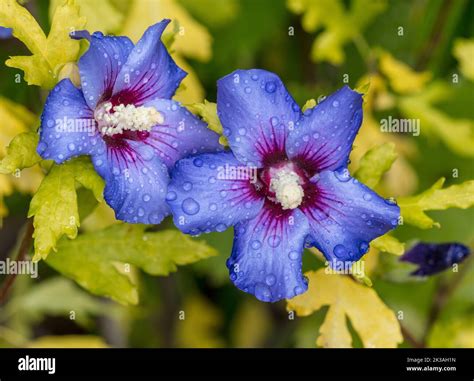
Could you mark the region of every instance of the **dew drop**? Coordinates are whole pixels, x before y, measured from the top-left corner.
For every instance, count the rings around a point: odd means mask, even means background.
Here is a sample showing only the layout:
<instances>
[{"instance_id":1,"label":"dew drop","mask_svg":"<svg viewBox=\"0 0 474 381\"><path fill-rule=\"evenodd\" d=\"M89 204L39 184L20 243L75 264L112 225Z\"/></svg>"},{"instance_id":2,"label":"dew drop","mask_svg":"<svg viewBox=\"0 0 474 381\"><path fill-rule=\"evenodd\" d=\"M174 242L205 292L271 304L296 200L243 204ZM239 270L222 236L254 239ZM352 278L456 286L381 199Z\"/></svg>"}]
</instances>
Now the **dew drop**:
<instances>
[{"instance_id":1,"label":"dew drop","mask_svg":"<svg viewBox=\"0 0 474 381\"><path fill-rule=\"evenodd\" d=\"M334 255L340 258L345 256L347 252L346 247L341 244L339 244L335 246L333 250Z\"/></svg>"},{"instance_id":2,"label":"dew drop","mask_svg":"<svg viewBox=\"0 0 474 381\"><path fill-rule=\"evenodd\" d=\"M276 235L273 235L268 238L268 243L270 246L270 247L274 248L278 247L281 241L280 237Z\"/></svg>"},{"instance_id":3,"label":"dew drop","mask_svg":"<svg viewBox=\"0 0 474 381\"><path fill-rule=\"evenodd\" d=\"M200 209L200 205L192 198L186 198L182 203L182 209L186 214L190 215L194 215L198 213Z\"/></svg>"},{"instance_id":4,"label":"dew drop","mask_svg":"<svg viewBox=\"0 0 474 381\"><path fill-rule=\"evenodd\" d=\"M363 196L363 199L366 201L370 201L372 198L371 194L367 193L366 192Z\"/></svg>"},{"instance_id":5,"label":"dew drop","mask_svg":"<svg viewBox=\"0 0 474 381\"><path fill-rule=\"evenodd\" d=\"M275 82L271 81L270 81L265 84L265 91L267 91L269 93L274 93L276 89L276 85Z\"/></svg>"},{"instance_id":6,"label":"dew drop","mask_svg":"<svg viewBox=\"0 0 474 381\"><path fill-rule=\"evenodd\" d=\"M270 274L265 277L265 283L269 286L273 286L276 282L276 276L272 274Z\"/></svg>"},{"instance_id":7,"label":"dew drop","mask_svg":"<svg viewBox=\"0 0 474 381\"><path fill-rule=\"evenodd\" d=\"M254 240L251 242L251 246L253 250L257 250L261 248L262 245L260 241L258 240Z\"/></svg>"},{"instance_id":8,"label":"dew drop","mask_svg":"<svg viewBox=\"0 0 474 381\"><path fill-rule=\"evenodd\" d=\"M176 200L177 196L176 192L172 191L168 191L168 192L166 196L166 200L168 201L172 201Z\"/></svg>"},{"instance_id":9,"label":"dew drop","mask_svg":"<svg viewBox=\"0 0 474 381\"><path fill-rule=\"evenodd\" d=\"M257 283L255 286L255 295L259 300L266 301L270 301L272 296L271 293L271 292L268 286L262 283Z\"/></svg>"}]
</instances>

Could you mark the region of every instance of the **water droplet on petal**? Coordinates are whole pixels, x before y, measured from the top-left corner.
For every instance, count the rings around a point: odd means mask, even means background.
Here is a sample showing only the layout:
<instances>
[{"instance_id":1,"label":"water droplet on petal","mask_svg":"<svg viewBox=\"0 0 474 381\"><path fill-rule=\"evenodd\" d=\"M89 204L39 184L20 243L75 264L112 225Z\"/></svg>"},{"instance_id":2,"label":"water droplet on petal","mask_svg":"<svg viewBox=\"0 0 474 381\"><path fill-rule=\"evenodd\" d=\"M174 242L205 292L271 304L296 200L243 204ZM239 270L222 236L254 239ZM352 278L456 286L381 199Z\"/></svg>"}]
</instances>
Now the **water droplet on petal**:
<instances>
[{"instance_id":1,"label":"water droplet on petal","mask_svg":"<svg viewBox=\"0 0 474 381\"><path fill-rule=\"evenodd\" d=\"M194 215L198 213L200 209L200 205L192 198L186 198L182 203L182 209L186 214L190 215Z\"/></svg>"},{"instance_id":2,"label":"water droplet on petal","mask_svg":"<svg viewBox=\"0 0 474 381\"><path fill-rule=\"evenodd\" d=\"M372 195L368 193L366 193L363 195L363 199L366 201L370 201L372 199Z\"/></svg>"},{"instance_id":3,"label":"water droplet on petal","mask_svg":"<svg viewBox=\"0 0 474 381\"><path fill-rule=\"evenodd\" d=\"M271 274L267 275L265 279L265 283L269 286L273 286L276 282L276 278L275 275Z\"/></svg>"},{"instance_id":4,"label":"water droplet on petal","mask_svg":"<svg viewBox=\"0 0 474 381\"><path fill-rule=\"evenodd\" d=\"M224 223L221 223L217 224L215 228L217 232L224 232L227 228L227 227Z\"/></svg>"},{"instance_id":5,"label":"water droplet on petal","mask_svg":"<svg viewBox=\"0 0 474 381\"><path fill-rule=\"evenodd\" d=\"M262 283L257 283L255 286L255 295L259 300L266 301L270 301L272 297L271 292L268 286Z\"/></svg>"},{"instance_id":6,"label":"water droplet on petal","mask_svg":"<svg viewBox=\"0 0 474 381\"><path fill-rule=\"evenodd\" d=\"M151 196L149 194L144 194L142 198L144 202L149 202L151 198Z\"/></svg>"},{"instance_id":7,"label":"water droplet on petal","mask_svg":"<svg viewBox=\"0 0 474 381\"><path fill-rule=\"evenodd\" d=\"M339 105L339 103L336 99L334 102L333 100L332 106L334 107L338 107Z\"/></svg>"},{"instance_id":8,"label":"water droplet on petal","mask_svg":"<svg viewBox=\"0 0 474 381\"><path fill-rule=\"evenodd\" d=\"M280 237L276 235L273 235L268 238L268 244L273 248L274 248L278 247L281 241Z\"/></svg>"},{"instance_id":9,"label":"water droplet on petal","mask_svg":"<svg viewBox=\"0 0 474 381\"><path fill-rule=\"evenodd\" d=\"M338 170L333 172L335 176L338 180L342 182L346 182L350 180L351 176L350 178L349 171L345 168Z\"/></svg>"},{"instance_id":10,"label":"water droplet on petal","mask_svg":"<svg viewBox=\"0 0 474 381\"><path fill-rule=\"evenodd\" d=\"M259 240L255 240L251 242L251 246L253 250L257 250L260 249L262 245L260 241Z\"/></svg>"},{"instance_id":11,"label":"water droplet on petal","mask_svg":"<svg viewBox=\"0 0 474 381\"><path fill-rule=\"evenodd\" d=\"M182 186L183 190L186 191L191 191L193 187L192 183L190 182L184 182Z\"/></svg>"},{"instance_id":12,"label":"water droplet on petal","mask_svg":"<svg viewBox=\"0 0 474 381\"><path fill-rule=\"evenodd\" d=\"M288 255L291 261L292 260L298 260L300 256L298 252L296 251L290 251Z\"/></svg>"},{"instance_id":13,"label":"water droplet on petal","mask_svg":"<svg viewBox=\"0 0 474 381\"><path fill-rule=\"evenodd\" d=\"M347 253L347 250L344 245L340 244L339 244L335 246L333 250L334 255L339 258L343 258Z\"/></svg>"},{"instance_id":14,"label":"water droplet on petal","mask_svg":"<svg viewBox=\"0 0 474 381\"><path fill-rule=\"evenodd\" d=\"M252 90L250 87L245 87L245 89L244 90L246 94L250 94Z\"/></svg>"},{"instance_id":15,"label":"water droplet on petal","mask_svg":"<svg viewBox=\"0 0 474 381\"><path fill-rule=\"evenodd\" d=\"M270 81L265 84L265 91L269 92L267 93L271 93L275 92L276 88L276 86L275 82L271 81Z\"/></svg>"},{"instance_id":16,"label":"water droplet on petal","mask_svg":"<svg viewBox=\"0 0 474 381\"><path fill-rule=\"evenodd\" d=\"M198 158L196 158L193 160L193 164L197 167L202 167L203 163L202 159Z\"/></svg>"},{"instance_id":17,"label":"water droplet on petal","mask_svg":"<svg viewBox=\"0 0 474 381\"><path fill-rule=\"evenodd\" d=\"M274 126L274 127L278 125L279 121L278 117L274 116L272 117L271 117L270 121L272 126Z\"/></svg>"},{"instance_id":18,"label":"water droplet on petal","mask_svg":"<svg viewBox=\"0 0 474 381\"><path fill-rule=\"evenodd\" d=\"M359 250L360 254L364 254L368 251L369 247L369 244L367 242L363 241L359 244Z\"/></svg>"},{"instance_id":19,"label":"water droplet on petal","mask_svg":"<svg viewBox=\"0 0 474 381\"><path fill-rule=\"evenodd\" d=\"M166 200L168 201L172 201L176 200L177 196L176 192L172 191L168 191L168 192L166 196Z\"/></svg>"}]
</instances>

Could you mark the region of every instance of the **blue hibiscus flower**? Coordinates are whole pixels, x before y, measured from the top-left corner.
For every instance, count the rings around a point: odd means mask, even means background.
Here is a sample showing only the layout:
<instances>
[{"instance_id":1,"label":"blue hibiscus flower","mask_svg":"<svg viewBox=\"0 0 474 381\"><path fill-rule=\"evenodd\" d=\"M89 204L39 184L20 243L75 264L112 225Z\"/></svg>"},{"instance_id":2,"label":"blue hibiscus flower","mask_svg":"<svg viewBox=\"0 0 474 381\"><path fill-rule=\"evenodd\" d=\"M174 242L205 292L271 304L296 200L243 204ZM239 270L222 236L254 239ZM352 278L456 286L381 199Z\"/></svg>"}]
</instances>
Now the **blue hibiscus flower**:
<instances>
[{"instance_id":1,"label":"blue hibiscus flower","mask_svg":"<svg viewBox=\"0 0 474 381\"><path fill-rule=\"evenodd\" d=\"M42 157L60 163L79 155L90 155L95 168L106 183L104 194L105 200L114 209L117 219L133 223L158 223L170 212L165 200L169 178L168 168L172 167L177 160L191 154L219 151L218 135L208 129L205 124L178 103L170 99L186 74L173 61L161 40L162 33L170 20L164 20L147 29L142 37L135 46L127 37L104 36L100 31L90 35L85 31L75 32L74 38L87 38L90 42L89 50L80 58L78 65L81 79L81 89L76 88L68 78L60 81L48 96L41 119L40 140L37 150Z\"/></svg>"},{"instance_id":2,"label":"blue hibiscus flower","mask_svg":"<svg viewBox=\"0 0 474 381\"><path fill-rule=\"evenodd\" d=\"M324 254L330 263L341 261L356 261L368 250L370 241L396 227L399 214L399 206L380 197L370 189L351 177L346 168L351 147L362 121L362 96L345 86L303 114L276 74L261 70L238 70L218 81L217 105L219 114L231 151L198 155L178 161L173 172L167 197L176 224L183 232L193 234L223 230L234 224L235 234L232 253L227 263L231 279L238 288L254 295L260 300L272 302L302 294L307 288L307 282L302 273L302 253L305 245L314 245Z\"/></svg>"}]
</instances>

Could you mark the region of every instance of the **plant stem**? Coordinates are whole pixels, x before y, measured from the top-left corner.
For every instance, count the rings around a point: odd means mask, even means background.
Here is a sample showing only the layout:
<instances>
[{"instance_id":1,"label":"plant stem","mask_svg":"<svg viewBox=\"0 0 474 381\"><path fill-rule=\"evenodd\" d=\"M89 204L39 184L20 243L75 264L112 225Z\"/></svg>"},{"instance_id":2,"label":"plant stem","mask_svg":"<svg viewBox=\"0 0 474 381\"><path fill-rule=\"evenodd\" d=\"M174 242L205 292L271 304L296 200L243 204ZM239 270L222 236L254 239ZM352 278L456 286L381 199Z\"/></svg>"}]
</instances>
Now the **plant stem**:
<instances>
[{"instance_id":1,"label":"plant stem","mask_svg":"<svg viewBox=\"0 0 474 381\"><path fill-rule=\"evenodd\" d=\"M33 236L34 228L32 219L29 219L26 225L25 231L17 254L16 261L22 261L25 257L29 250L31 246ZM0 306L4 304L8 298L9 292L16 278L17 274L8 274L0 289Z\"/></svg>"}]
</instances>

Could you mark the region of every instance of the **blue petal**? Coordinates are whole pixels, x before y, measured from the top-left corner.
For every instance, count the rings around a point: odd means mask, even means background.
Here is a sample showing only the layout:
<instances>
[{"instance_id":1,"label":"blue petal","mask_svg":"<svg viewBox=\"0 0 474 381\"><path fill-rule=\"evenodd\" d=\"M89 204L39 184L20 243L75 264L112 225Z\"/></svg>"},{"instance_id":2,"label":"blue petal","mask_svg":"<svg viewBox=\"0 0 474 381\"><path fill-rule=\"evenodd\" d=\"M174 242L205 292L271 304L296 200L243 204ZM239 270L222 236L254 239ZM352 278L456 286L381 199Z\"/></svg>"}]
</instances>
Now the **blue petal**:
<instances>
[{"instance_id":1,"label":"blue petal","mask_svg":"<svg viewBox=\"0 0 474 381\"><path fill-rule=\"evenodd\" d=\"M408 262L419 265L418 269L411 273L411 275L422 276L426 276L433 275L447 269L452 267L455 264L460 263L467 258L470 253L470 249L465 245L458 243L445 243L441 244L431 243L424 243L422 242L417 244L404 254L400 259L400 261Z\"/></svg>"},{"instance_id":2,"label":"blue petal","mask_svg":"<svg viewBox=\"0 0 474 381\"><path fill-rule=\"evenodd\" d=\"M180 83L187 73L178 67L169 54L165 46L161 40L161 34L171 20L166 19L147 29L130 54L127 61L121 70L118 77L113 90L114 96L116 103L132 103L136 105L141 105L147 101L159 98L169 99L173 96Z\"/></svg>"},{"instance_id":3,"label":"blue petal","mask_svg":"<svg viewBox=\"0 0 474 381\"><path fill-rule=\"evenodd\" d=\"M105 36L99 32L95 32L90 37L90 44L89 48L84 55L80 58L78 63L81 80L81 84L85 99L90 108L94 109L99 102L109 99L112 94L113 87L121 68L125 63L129 55L133 48L133 44L128 37L121 37ZM74 34L73 38L87 38L83 30Z\"/></svg>"},{"instance_id":4,"label":"blue petal","mask_svg":"<svg viewBox=\"0 0 474 381\"><path fill-rule=\"evenodd\" d=\"M81 155L90 155L99 153L105 151L105 145L99 134L92 112L85 101L82 92L74 86L69 79L64 79L58 83L48 96L41 118L40 139L37 149L38 154L45 159L52 159L57 163L61 163L73 157Z\"/></svg>"},{"instance_id":5,"label":"blue petal","mask_svg":"<svg viewBox=\"0 0 474 381\"><path fill-rule=\"evenodd\" d=\"M95 168L105 181L104 198L114 211L117 219L131 223L158 224L169 214L169 208L166 203L167 186L169 182L169 177L167 168L153 152L152 148L140 141L126 140L127 148L115 149L109 146L105 154L93 156L92 160Z\"/></svg>"},{"instance_id":6,"label":"blue petal","mask_svg":"<svg viewBox=\"0 0 474 381\"><path fill-rule=\"evenodd\" d=\"M150 137L146 142L155 148L163 162L171 169L177 160L190 155L206 152L220 152L223 148L219 143L219 136L214 132L207 128L207 125L183 107L176 101L164 99L156 99L145 104L145 106L156 108L163 115L164 119L164 123L153 127Z\"/></svg>"},{"instance_id":7,"label":"blue petal","mask_svg":"<svg viewBox=\"0 0 474 381\"><path fill-rule=\"evenodd\" d=\"M362 120L362 95L345 86L329 96L315 107L306 111L294 130L290 131L286 147L288 157L299 160L307 165L311 171L335 170L347 164L353 141L360 127Z\"/></svg>"},{"instance_id":8,"label":"blue petal","mask_svg":"<svg viewBox=\"0 0 474 381\"><path fill-rule=\"evenodd\" d=\"M224 128L224 132L234 153L239 160L253 166L261 166L277 157L284 155L285 151L285 143L288 133L295 125L301 114L300 109L291 96L278 76L268 71L254 69L250 70L237 70L218 81L217 104L219 118Z\"/></svg>"},{"instance_id":9,"label":"blue petal","mask_svg":"<svg viewBox=\"0 0 474 381\"><path fill-rule=\"evenodd\" d=\"M256 169L244 167L234 156L230 151L214 154L203 154L180 160L173 171L167 199L173 214L175 225L185 233L196 234L214 231L224 231L228 227L246 219L253 218L260 210L263 204L263 198L258 195L250 181L256 174ZM240 180L231 174L231 169L241 169Z\"/></svg>"},{"instance_id":10,"label":"blue petal","mask_svg":"<svg viewBox=\"0 0 474 381\"><path fill-rule=\"evenodd\" d=\"M234 244L231 257L227 261L231 279L238 288L256 296L259 300L267 302L274 302L284 299L288 299L307 291L307 281L302 272L302 255L305 238L310 231L306 217L297 209L283 213L275 213L271 205L266 204L257 217L249 221L240 223L235 226L235 233Z\"/></svg>"},{"instance_id":11,"label":"blue petal","mask_svg":"<svg viewBox=\"0 0 474 381\"><path fill-rule=\"evenodd\" d=\"M327 260L333 264L347 261L351 262L359 260L368 250L370 241L396 227L400 213L399 207L392 201L383 199L370 189L356 180L350 177L346 169L337 172L325 171L313 177L310 182L314 185L311 193L306 195L306 200L300 209L308 218L312 231L311 238L313 243L325 256Z\"/></svg>"},{"instance_id":12,"label":"blue petal","mask_svg":"<svg viewBox=\"0 0 474 381\"><path fill-rule=\"evenodd\" d=\"M11 38L13 34L13 30L12 28L0 27L0 39L6 39Z\"/></svg>"}]
</instances>

